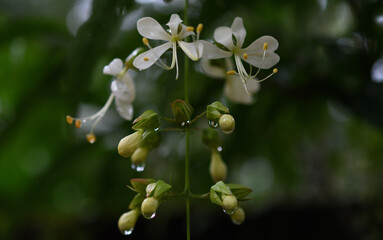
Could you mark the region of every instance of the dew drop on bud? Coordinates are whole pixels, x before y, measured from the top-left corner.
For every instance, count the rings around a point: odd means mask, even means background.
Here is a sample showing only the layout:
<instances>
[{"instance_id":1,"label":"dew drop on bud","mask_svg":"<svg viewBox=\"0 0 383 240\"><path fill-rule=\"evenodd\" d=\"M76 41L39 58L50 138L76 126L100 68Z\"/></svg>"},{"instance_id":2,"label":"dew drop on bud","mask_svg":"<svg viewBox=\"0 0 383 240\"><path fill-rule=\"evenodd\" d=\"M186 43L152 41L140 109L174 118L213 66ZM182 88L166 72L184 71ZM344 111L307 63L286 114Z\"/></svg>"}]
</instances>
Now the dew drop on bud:
<instances>
[{"instance_id":1,"label":"dew drop on bud","mask_svg":"<svg viewBox=\"0 0 383 240\"><path fill-rule=\"evenodd\" d=\"M218 127L218 123L214 121L210 120L209 119L208 125L209 123L209 126L213 128L217 128Z\"/></svg>"},{"instance_id":2,"label":"dew drop on bud","mask_svg":"<svg viewBox=\"0 0 383 240\"><path fill-rule=\"evenodd\" d=\"M135 171L140 172L144 171L145 167L145 163L141 163L143 164L133 164L131 165L132 169L137 170Z\"/></svg>"},{"instance_id":3,"label":"dew drop on bud","mask_svg":"<svg viewBox=\"0 0 383 240\"><path fill-rule=\"evenodd\" d=\"M131 229L121 231L122 234L125 235L131 235L134 229L135 228L131 228Z\"/></svg>"},{"instance_id":4,"label":"dew drop on bud","mask_svg":"<svg viewBox=\"0 0 383 240\"><path fill-rule=\"evenodd\" d=\"M155 217L156 213L157 212L152 213L154 214L148 215L143 214L143 216L147 219L153 219Z\"/></svg>"},{"instance_id":5,"label":"dew drop on bud","mask_svg":"<svg viewBox=\"0 0 383 240\"><path fill-rule=\"evenodd\" d=\"M232 215L236 210L237 209L229 210L231 211L223 209L224 213L229 214L227 215Z\"/></svg>"}]
</instances>

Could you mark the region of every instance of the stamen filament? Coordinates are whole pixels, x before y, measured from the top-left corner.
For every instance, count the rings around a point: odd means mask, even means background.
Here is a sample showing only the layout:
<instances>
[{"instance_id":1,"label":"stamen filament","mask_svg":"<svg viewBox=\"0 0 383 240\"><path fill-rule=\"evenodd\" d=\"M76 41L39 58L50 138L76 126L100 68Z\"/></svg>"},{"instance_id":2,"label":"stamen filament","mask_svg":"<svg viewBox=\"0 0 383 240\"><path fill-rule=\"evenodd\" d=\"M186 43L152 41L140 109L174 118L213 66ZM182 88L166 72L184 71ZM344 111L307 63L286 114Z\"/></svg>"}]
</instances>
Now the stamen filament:
<instances>
[{"instance_id":1,"label":"stamen filament","mask_svg":"<svg viewBox=\"0 0 383 240\"><path fill-rule=\"evenodd\" d=\"M103 107L96 113L90 116L81 118L73 118L74 121L75 119L76 128L77 126L77 121L81 127L81 122L91 121L100 117L100 116L102 117L110 106L114 98L114 94L112 93L111 93L107 101Z\"/></svg>"},{"instance_id":2,"label":"stamen filament","mask_svg":"<svg viewBox=\"0 0 383 240\"><path fill-rule=\"evenodd\" d=\"M270 74L266 77L260 80L255 80L258 82L262 82L268 79L269 78L273 75L277 73L278 72L277 68L274 68L272 73Z\"/></svg>"}]
</instances>

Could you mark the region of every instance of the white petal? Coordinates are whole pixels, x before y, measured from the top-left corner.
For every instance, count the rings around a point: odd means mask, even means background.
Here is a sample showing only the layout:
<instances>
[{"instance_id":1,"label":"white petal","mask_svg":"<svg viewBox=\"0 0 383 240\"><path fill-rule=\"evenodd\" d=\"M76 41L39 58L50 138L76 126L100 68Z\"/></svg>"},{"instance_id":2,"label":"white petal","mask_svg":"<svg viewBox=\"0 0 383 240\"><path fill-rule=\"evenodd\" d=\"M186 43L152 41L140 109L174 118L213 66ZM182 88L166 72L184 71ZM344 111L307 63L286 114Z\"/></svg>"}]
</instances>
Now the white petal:
<instances>
[{"instance_id":1,"label":"white petal","mask_svg":"<svg viewBox=\"0 0 383 240\"><path fill-rule=\"evenodd\" d=\"M181 48L185 53L188 57L194 61L196 61L202 56L203 50L203 44L198 41L194 42L190 42L190 43L182 41L178 41L178 43Z\"/></svg>"},{"instance_id":2,"label":"white petal","mask_svg":"<svg viewBox=\"0 0 383 240\"><path fill-rule=\"evenodd\" d=\"M247 94L240 78L238 75L228 75L226 79L226 82L224 88L224 92L228 99L233 102L237 103L246 104L251 104L254 100L251 94L253 94L258 91L260 87L259 83L252 79L247 80L246 85L250 95Z\"/></svg>"},{"instance_id":3,"label":"white petal","mask_svg":"<svg viewBox=\"0 0 383 240\"><path fill-rule=\"evenodd\" d=\"M241 50L241 58L245 61L252 65L262 69L268 69L272 67L279 62L280 58L274 51L278 48L278 41L274 38L270 36L264 36L256 40L246 48ZM263 62L262 61L262 60L264 52L263 48L265 42L266 44L267 42L268 46ZM245 60L243 57L244 52L248 55L248 59Z\"/></svg>"},{"instance_id":4,"label":"white petal","mask_svg":"<svg viewBox=\"0 0 383 240\"><path fill-rule=\"evenodd\" d=\"M113 59L108 65L104 66L103 71L104 74L115 76L119 74L122 70L123 68L123 63L121 59L115 58L117 59Z\"/></svg>"},{"instance_id":5,"label":"white petal","mask_svg":"<svg viewBox=\"0 0 383 240\"><path fill-rule=\"evenodd\" d=\"M271 52L275 51L278 47L278 42L274 37L268 36L262 36L249 45L247 48L243 49L243 50L247 51L248 54L254 52L262 51L263 53L263 49L264 43L267 43L268 45L267 51L271 51Z\"/></svg>"},{"instance_id":6,"label":"white petal","mask_svg":"<svg viewBox=\"0 0 383 240\"><path fill-rule=\"evenodd\" d=\"M182 28L182 29L178 35L179 39L183 39L189 36L194 35L196 34L192 31L187 31L186 29L187 27L185 25L181 24Z\"/></svg>"},{"instance_id":7,"label":"white petal","mask_svg":"<svg viewBox=\"0 0 383 240\"><path fill-rule=\"evenodd\" d=\"M168 23L165 25L168 25L171 31L172 36L173 35L177 35L178 31L178 27L182 22L182 21L178 14L172 14L170 19Z\"/></svg>"},{"instance_id":8,"label":"white petal","mask_svg":"<svg viewBox=\"0 0 383 240\"><path fill-rule=\"evenodd\" d=\"M213 59L217 59L230 57L233 54L230 52L224 51L213 44L209 42L204 40L200 40L199 42L203 44L203 51L202 58Z\"/></svg>"},{"instance_id":9,"label":"white petal","mask_svg":"<svg viewBox=\"0 0 383 240\"><path fill-rule=\"evenodd\" d=\"M220 27L216 29L214 33L214 37L215 41L223 45L229 49L231 52L234 48L234 46L232 36L232 31L230 28L226 27Z\"/></svg>"},{"instance_id":10,"label":"white petal","mask_svg":"<svg viewBox=\"0 0 383 240\"><path fill-rule=\"evenodd\" d=\"M140 70L143 70L149 67L155 63L160 57L164 52L172 46L172 42L167 42L163 44L147 51L141 54L136 57L133 63L134 66ZM146 59L147 59L147 61L143 60Z\"/></svg>"},{"instance_id":11,"label":"white petal","mask_svg":"<svg viewBox=\"0 0 383 240\"><path fill-rule=\"evenodd\" d=\"M135 92L135 87L133 79L132 79L128 73L127 73L122 76L124 77L118 78L111 83L111 90L117 98L123 101L130 101L130 102L134 101L136 93Z\"/></svg>"},{"instance_id":12,"label":"white petal","mask_svg":"<svg viewBox=\"0 0 383 240\"><path fill-rule=\"evenodd\" d=\"M133 107L130 101L122 101L122 100L118 98L117 97L115 102L116 104L116 108L122 118L123 118L130 121L133 117Z\"/></svg>"},{"instance_id":13,"label":"white petal","mask_svg":"<svg viewBox=\"0 0 383 240\"><path fill-rule=\"evenodd\" d=\"M238 17L236 17L233 22L231 29L236 38L237 42L236 46L240 48L241 48L244 42L245 36L246 38L246 31L244 27L242 18Z\"/></svg>"},{"instance_id":14,"label":"white petal","mask_svg":"<svg viewBox=\"0 0 383 240\"><path fill-rule=\"evenodd\" d=\"M171 37L156 20L150 17L146 17L139 19L137 22L137 29L140 34L144 37L149 39L170 41Z\"/></svg>"},{"instance_id":15,"label":"white petal","mask_svg":"<svg viewBox=\"0 0 383 240\"><path fill-rule=\"evenodd\" d=\"M211 60L202 58L200 61L200 66L202 71L208 76L212 78L223 79L226 77L226 72L224 68L216 66L211 64Z\"/></svg>"},{"instance_id":16,"label":"white petal","mask_svg":"<svg viewBox=\"0 0 383 240\"><path fill-rule=\"evenodd\" d=\"M264 51L256 53L248 54L248 58L246 59L245 60L242 56L241 59L256 67L263 69L268 69L272 67L278 63L280 59L279 55L275 54L277 53L267 51L263 60L263 52Z\"/></svg>"}]
</instances>

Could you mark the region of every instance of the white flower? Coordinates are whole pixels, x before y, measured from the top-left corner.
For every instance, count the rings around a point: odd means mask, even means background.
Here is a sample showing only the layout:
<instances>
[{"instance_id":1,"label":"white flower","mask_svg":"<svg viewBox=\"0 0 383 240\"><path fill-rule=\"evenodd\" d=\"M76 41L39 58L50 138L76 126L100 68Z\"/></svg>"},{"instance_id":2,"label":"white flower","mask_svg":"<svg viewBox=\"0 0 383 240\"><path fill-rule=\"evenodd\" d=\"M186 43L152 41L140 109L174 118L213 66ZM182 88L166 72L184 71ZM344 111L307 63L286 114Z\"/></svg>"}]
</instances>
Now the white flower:
<instances>
[{"instance_id":1,"label":"white flower","mask_svg":"<svg viewBox=\"0 0 383 240\"><path fill-rule=\"evenodd\" d=\"M133 108L132 103L135 98L135 87L134 82L130 75L124 67L121 59L114 59L110 64L104 67L103 72L105 74L111 75L115 77L111 84L111 90L117 100L115 101L117 110L119 112L120 116L127 120L131 120L133 116Z\"/></svg>"},{"instance_id":2,"label":"white flower","mask_svg":"<svg viewBox=\"0 0 383 240\"><path fill-rule=\"evenodd\" d=\"M77 128L81 127L81 124L90 121L94 121L89 134L86 135L87 139L90 143L94 143L97 140L94 134L94 130L96 126L103 117L109 108L112 103L114 98L116 98L116 107L121 117L127 120L131 120L133 116L133 108L132 103L135 98L135 88L133 80L128 72L121 59L115 59L103 68L103 73L105 74L114 76L114 79L111 84L111 90L112 92L104 106L96 113L90 116L85 117L81 118L72 118L71 116L67 116L66 119L69 124L72 124L74 120Z\"/></svg>"},{"instance_id":3,"label":"white flower","mask_svg":"<svg viewBox=\"0 0 383 240\"><path fill-rule=\"evenodd\" d=\"M199 41L191 42L181 41L188 36L195 35L193 31L189 31L185 25L181 24L183 22L177 14L172 14L168 23L166 24L169 28L168 32L164 30L160 24L154 19L150 17L145 17L138 20L137 27L138 32L146 39L159 40L167 41L165 43L149 50L141 54L135 58L133 65L140 70L147 69L159 60L157 64L166 69L172 69L175 65L177 70L176 79L178 79L178 63L176 50L178 45L183 50L188 57L194 61L197 61L200 57L203 51L203 45ZM167 66L159 59L169 48L173 48L173 53L171 65Z\"/></svg>"},{"instance_id":4,"label":"white flower","mask_svg":"<svg viewBox=\"0 0 383 240\"><path fill-rule=\"evenodd\" d=\"M274 38L270 36L264 36L257 39L246 48L242 48L246 35L246 31L244 27L242 18L236 17L233 22L231 28L227 27L220 27L215 30L214 35L215 41L227 48L228 51L223 50L206 41L203 40L199 41L204 45L203 58L213 59L226 58L234 55L234 57L238 73L232 72L229 74L238 74L244 85L247 93L248 91L245 82L250 79L255 77L258 73L260 69L268 69L275 65L280 59L278 55L274 52L278 47L278 41ZM252 75L250 69L250 73L247 72L242 63L242 60L250 64L250 67L254 66L259 68L256 74ZM277 72L276 68L270 76L258 81L262 81Z\"/></svg>"},{"instance_id":5,"label":"white flower","mask_svg":"<svg viewBox=\"0 0 383 240\"><path fill-rule=\"evenodd\" d=\"M231 59L227 58L225 60L225 68L217 66L211 64L211 60L205 59L201 59L200 63L202 71L207 75L213 78L221 79L225 79L224 92L225 96L231 101L236 103L245 104L250 104L254 102L253 94L259 91L260 87L260 83L258 82L256 78L252 78L246 81L246 87L249 93L247 94L243 85L241 79L238 75L230 75L226 74L227 70L233 69L233 64Z\"/></svg>"}]
</instances>

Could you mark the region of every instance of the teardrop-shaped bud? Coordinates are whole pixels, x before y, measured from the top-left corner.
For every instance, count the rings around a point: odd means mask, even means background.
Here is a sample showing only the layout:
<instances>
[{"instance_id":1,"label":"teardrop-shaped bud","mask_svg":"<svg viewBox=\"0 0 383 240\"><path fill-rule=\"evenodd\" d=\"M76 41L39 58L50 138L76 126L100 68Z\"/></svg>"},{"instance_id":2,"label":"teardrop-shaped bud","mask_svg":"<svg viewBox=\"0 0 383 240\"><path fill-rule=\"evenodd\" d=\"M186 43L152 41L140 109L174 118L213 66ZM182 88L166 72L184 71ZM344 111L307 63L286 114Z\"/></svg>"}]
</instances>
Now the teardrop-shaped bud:
<instances>
[{"instance_id":1,"label":"teardrop-shaped bud","mask_svg":"<svg viewBox=\"0 0 383 240\"><path fill-rule=\"evenodd\" d=\"M146 198L142 203L141 207L141 211L143 216L148 219L152 219L155 215L157 209L159 205L159 204L158 200L153 197L149 197L151 198Z\"/></svg>"},{"instance_id":2,"label":"teardrop-shaped bud","mask_svg":"<svg viewBox=\"0 0 383 240\"><path fill-rule=\"evenodd\" d=\"M212 152L209 170L211 176L214 182L224 181L226 179L227 173L227 167L225 163L223 161L220 154L217 150L213 149Z\"/></svg>"},{"instance_id":3,"label":"teardrop-shaped bud","mask_svg":"<svg viewBox=\"0 0 383 240\"><path fill-rule=\"evenodd\" d=\"M232 133L235 127L235 121L233 117L229 114L223 114L219 119L219 125L223 133L228 134Z\"/></svg>"},{"instance_id":4,"label":"teardrop-shaped bud","mask_svg":"<svg viewBox=\"0 0 383 240\"><path fill-rule=\"evenodd\" d=\"M140 147L136 149L132 155L131 160L132 164L139 165L145 163L146 160L148 155L149 151L147 148L143 147Z\"/></svg>"},{"instance_id":5,"label":"teardrop-shaped bud","mask_svg":"<svg viewBox=\"0 0 383 240\"><path fill-rule=\"evenodd\" d=\"M131 234L134 228L140 212L139 208L136 208L121 215L121 216L118 221L118 227L121 232L125 235L127 235Z\"/></svg>"},{"instance_id":6,"label":"teardrop-shaped bud","mask_svg":"<svg viewBox=\"0 0 383 240\"><path fill-rule=\"evenodd\" d=\"M222 197L222 206L226 214L232 215L237 208L238 204L236 197L232 195L226 195Z\"/></svg>"},{"instance_id":7,"label":"teardrop-shaped bud","mask_svg":"<svg viewBox=\"0 0 383 240\"><path fill-rule=\"evenodd\" d=\"M143 130L139 130L134 133L127 136L121 139L118 145L118 153L123 157L130 157L136 150L141 140L143 134Z\"/></svg>"},{"instance_id":8,"label":"teardrop-shaped bud","mask_svg":"<svg viewBox=\"0 0 383 240\"><path fill-rule=\"evenodd\" d=\"M245 219L245 214L244 210L240 207L238 207L236 211L230 216L233 223L237 225L239 225L243 223Z\"/></svg>"}]
</instances>

